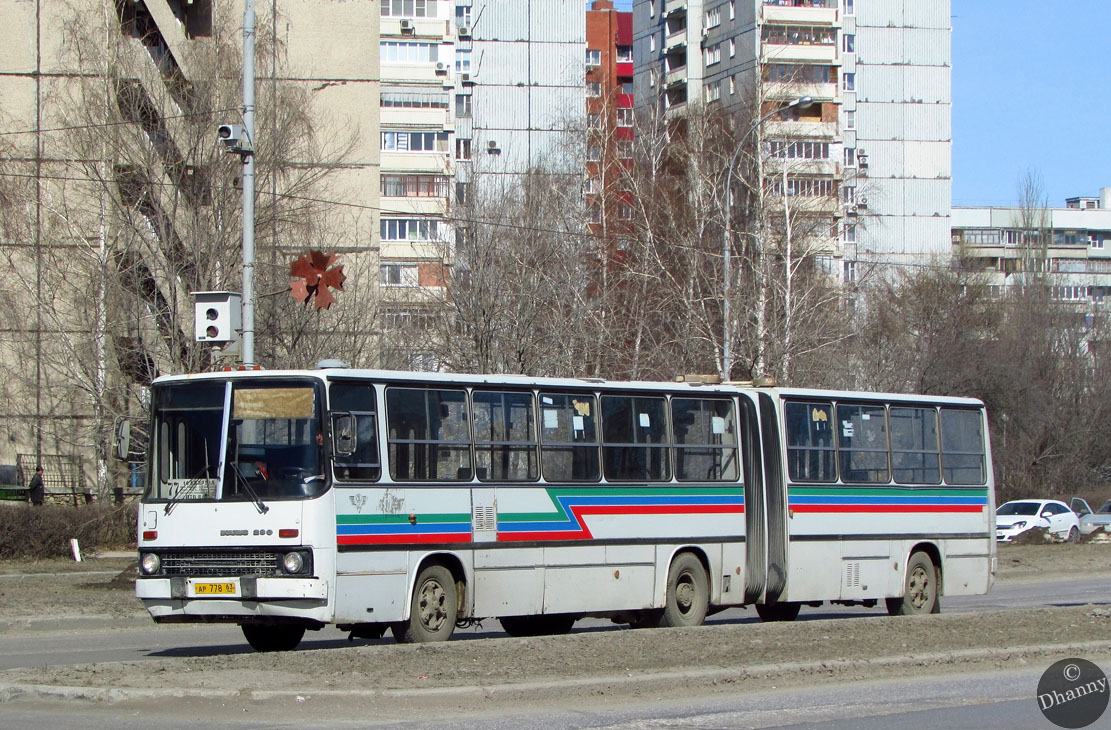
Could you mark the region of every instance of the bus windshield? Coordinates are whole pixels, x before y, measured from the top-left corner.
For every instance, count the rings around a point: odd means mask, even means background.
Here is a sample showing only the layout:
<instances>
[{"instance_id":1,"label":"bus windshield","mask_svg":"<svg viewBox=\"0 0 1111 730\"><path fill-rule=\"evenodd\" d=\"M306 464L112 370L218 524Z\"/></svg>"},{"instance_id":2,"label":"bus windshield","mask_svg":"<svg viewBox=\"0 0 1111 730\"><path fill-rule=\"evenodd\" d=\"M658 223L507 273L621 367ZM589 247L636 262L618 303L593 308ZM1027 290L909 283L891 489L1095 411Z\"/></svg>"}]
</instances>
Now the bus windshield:
<instances>
[{"instance_id":1,"label":"bus windshield","mask_svg":"<svg viewBox=\"0 0 1111 730\"><path fill-rule=\"evenodd\" d=\"M326 485L323 452L320 390L308 381L256 380L248 381L196 381L156 386L153 401L152 461L146 499L174 501L256 501L311 497L323 491Z\"/></svg>"}]
</instances>

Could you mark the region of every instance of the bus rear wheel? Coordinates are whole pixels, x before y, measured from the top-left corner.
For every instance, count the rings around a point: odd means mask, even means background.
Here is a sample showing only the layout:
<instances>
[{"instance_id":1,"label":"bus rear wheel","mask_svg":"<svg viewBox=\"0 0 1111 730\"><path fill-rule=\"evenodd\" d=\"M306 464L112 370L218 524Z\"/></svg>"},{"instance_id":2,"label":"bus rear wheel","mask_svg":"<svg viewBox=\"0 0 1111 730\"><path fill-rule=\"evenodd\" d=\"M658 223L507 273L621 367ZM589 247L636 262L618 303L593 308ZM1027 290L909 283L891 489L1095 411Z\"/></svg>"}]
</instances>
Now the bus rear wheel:
<instances>
[{"instance_id":1,"label":"bus rear wheel","mask_svg":"<svg viewBox=\"0 0 1111 730\"><path fill-rule=\"evenodd\" d=\"M708 580L702 563L691 553L682 553L673 561L669 572L664 609L660 626L669 627L680 627L699 626L704 622L708 608Z\"/></svg>"},{"instance_id":2,"label":"bus rear wheel","mask_svg":"<svg viewBox=\"0 0 1111 730\"><path fill-rule=\"evenodd\" d=\"M794 621L800 612L801 604L797 602L781 602L783 603L761 604L755 604L756 611L763 622L787 622Z\"/></svg>"},{"instance_id":3,"label":"bus rear wheel","mask_svg":"<svg viewBox=\"0 0 1111 730\"><path fill-rule=\"evenodd\" d=\"M889 615L918 615L936 613L940 612L939 589L936 566L927 554L919 551L912 554L908 562L903 597L885 599Z\"/></svg>"},{"instance_id":4,"label":"bus rear wheel","mask_svg":"<svg viewBox=\"0 0 1111 730\"><path fill-rule=\"evenodd\" d=\"M522 637L565 634L571 630L576 620L575 616L571 614L554 614L550 615L503 617L499 619L504 631L509 635L515 637Z\"/></svg>"},{"instance_id":5,"label":"bus rear wheel","mask_svg":"<svg viewBox=\"0 0 1111 730\"><path fill-rule=\"evenodd\" d=\"M391 629L396 641L400 643L420 643L450 640L454 631L458 614L458 595L454 578L446 567L437 564L428 566L421 571L416 582L411 604L409 620L392 624Z\"/></svg>"},{"instance_id":6,"label":"bus rear wheel","mask_svg":"<svg viewBox=\"0 0 1111 730\"><path fill-rule=\"evenodd\" d=\"M245 638L251 647L260 652L290 651L296 648L302 639L306 630L305 626L287 625L242 624L241 628Z\"/></svg>"}]
</instances>

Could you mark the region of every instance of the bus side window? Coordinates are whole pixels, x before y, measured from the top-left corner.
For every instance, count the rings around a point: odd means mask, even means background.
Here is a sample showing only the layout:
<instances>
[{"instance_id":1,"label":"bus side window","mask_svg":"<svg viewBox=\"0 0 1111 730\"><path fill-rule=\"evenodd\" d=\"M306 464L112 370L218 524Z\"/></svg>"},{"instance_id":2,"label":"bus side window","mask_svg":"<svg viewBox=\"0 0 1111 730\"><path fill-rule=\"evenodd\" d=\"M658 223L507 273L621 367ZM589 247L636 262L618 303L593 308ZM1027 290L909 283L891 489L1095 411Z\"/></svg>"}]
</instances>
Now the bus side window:
<instances>
[{"instance_id":1,"label":"bus side window","mask_svg":"<svg viewBox=\"0 0 1111 730\"><path fill-rule=\"evenodd\" d=\"M658 396L613 396L603 395L602 400L603 454L603 472L608 480L653 480L662 481L670 479L669 442L666 399Z\"/></svg>"},{"instance_id":2,"label":"bus side window","mask_svg":"<svg viewBox=\"0 0 1111 730\"><path fill-rule=\"evenodd\" d=\"M549 482L587 481L596 483L600 478L600 469L597 421L597 404L594 396L587 394L559 394L542 392L539 397L541 434L541 459L544 478Z\"/></svg>"},{"instance_id":3,"label":"bus side window","mask_svg":"<svg viewBox=\"0 0 1111 730\"><path fill-rule=\"evenodd\" d=\"M538 475L537 449L533 395L527 392L509 392L474 390L472 394L472 405L474 412L474 429L476 468L479 479L483 481L537 481Z\"/></svg>"},{"instance_id":4,"label":"bus side window","mask_svg":"<svg viewBox=\"0 0 1111 730\"><path fill-rule=\"evenodd\" d=\"M369 384L334 382L330 388L330 409L334 414L332 431L336 478L345 481L378 481L381 472L376 427L376 409L374 388ZM341 448L338 423L349 425L352 418L354 427L344 440L351 448Z\"/></svg>"},{"instance_id":5,"label":"bus side window","mask_svg":"<svg viewBox=\"0 0 1111 730\"><path fill-rule=\"evenodd\" d=\"M787 402L784 407L787 444L789 478L794 481L807 482L832 482L836 480L836 466L833 431L834 426L832 402Z\"/></svg>"},{"instance_id":6,"label":"bus side window","mask_svg":"<svg viewBox=\"0 0 1111 730\"><path fill-rule=\"evenodd\" d=\"M979 411L953 408L941 408L942 463L943 475L946 483L956 485L982 485L986 482L983 420Z\"/></svg>"},{"instance_id":7,"label":"bus side window","mask_svg":"<svg viewBox=\"0 0 1111 730\"><path fill-rule=\"evenodd\" d=\"M676 478L681 481L736 481L739 473L737 454L738 432L732 401L723 399L676 398L671 399L672 418L675 444L675 466Z\"/></svg>"},{"instance_id":8,"label":"bus side window","mask_svg":"<svg viewBox=\"0 0 1111 730\"><path fill-rule=\"evenodd\" d=\"M841 481L850 483L886 484L890 482L888 459L889 453L885 411L884 406L849 404L842 403L837 405L837 433Z\"/></svg>"},{"instance_id":9,"label":"bus side window","mask_svg":"<svg viewBox=\"0 0 1111 730\"><path fill-rule=\"evenodd\" d=\"M466 391L459 389L432 389L391 387L386 390L389 443L389 458L391 477L398 481L470 481L473 474L471 459L471 439L467 405Z\"/></svg>"},{"instance_id":10,"label":"bus side window","mask_svg":"<svg viewBox=\"0 0 1111 730\"><path fill-rule=\"evenodd\" d=\"M937 485L940 480L940 458L938 436L937 414L935 408L904 407L891 406L889 411L893 480L900 484L920 484Z\"/></svg>"}]
</instances>

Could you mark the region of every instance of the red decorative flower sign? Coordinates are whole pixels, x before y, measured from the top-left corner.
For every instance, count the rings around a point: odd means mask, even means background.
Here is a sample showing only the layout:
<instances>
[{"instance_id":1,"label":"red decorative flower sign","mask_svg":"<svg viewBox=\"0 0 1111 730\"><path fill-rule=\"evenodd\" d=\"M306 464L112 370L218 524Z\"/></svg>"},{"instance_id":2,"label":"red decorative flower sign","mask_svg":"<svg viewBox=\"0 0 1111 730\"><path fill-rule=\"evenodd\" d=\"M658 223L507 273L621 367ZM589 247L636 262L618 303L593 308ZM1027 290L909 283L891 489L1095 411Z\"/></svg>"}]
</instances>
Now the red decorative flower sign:
<instances>
[{"instance_id":1,"label":"red decorative flower sign","mask_svg":"<svg viewBox=\"0 0 1111 730\"><path fill-rule=\"evenodd\" d=\"M291 295L300 302L306 303L312 297L315 308L328 309L335 300L330 290L334 289L342 291L345 278L342 265L332 267L338 258L335 254L328 255L318 250L312 250L291 264L290 275L296 279L290 285Z\"/></svg>"}]
</instances>

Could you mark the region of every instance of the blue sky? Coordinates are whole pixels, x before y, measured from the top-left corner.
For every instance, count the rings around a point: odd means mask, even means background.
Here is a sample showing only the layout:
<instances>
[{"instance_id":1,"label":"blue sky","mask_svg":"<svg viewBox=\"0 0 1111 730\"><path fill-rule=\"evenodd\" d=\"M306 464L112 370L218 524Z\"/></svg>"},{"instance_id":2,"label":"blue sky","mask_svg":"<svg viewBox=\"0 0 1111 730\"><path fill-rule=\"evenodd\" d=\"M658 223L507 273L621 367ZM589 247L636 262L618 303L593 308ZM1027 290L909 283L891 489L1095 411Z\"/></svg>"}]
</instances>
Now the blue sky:
<instances>
[{"instance_id":1,"label":"blue sky","mask_svg":"<svg viewBox=\"0 0 1111 730\"><path fill-rule=\"evenodd\" d=\"M1104 142L1104 130L1111 121L1111 98L1107 73L1107 34L1111 27L1111 4L1105 0L1068 0L1059 3L1042 0L952 0L953 205L1001 205L1015 202L1020 178L1028 169L1040 174L1050 206L1061 206L1066 196L1097 196L1101 186L1111 186L1111 142Z\"/></svg>"},{"instance_id":2,"label":"blue sky","mask_svg":"<svg viewBox=\"0 0 1111 730\"><path fill-rule=\"evenodd\" d=\"M1042 0L952 0L953 205L1012 205L1017 199L1020 179L1028 169L1042 176L1044 195L1052 206L1061 206L1066 197L1098 195L1100 186L1111 186L1111 140L1104 130L1111 128L1111 82L1107 77L1108 34L1111 29L1111 3L1106 0L1065 0L1059 3ZM631 8L631 0L615 0L617 8Z\"/></svg>"}]
</instances>

